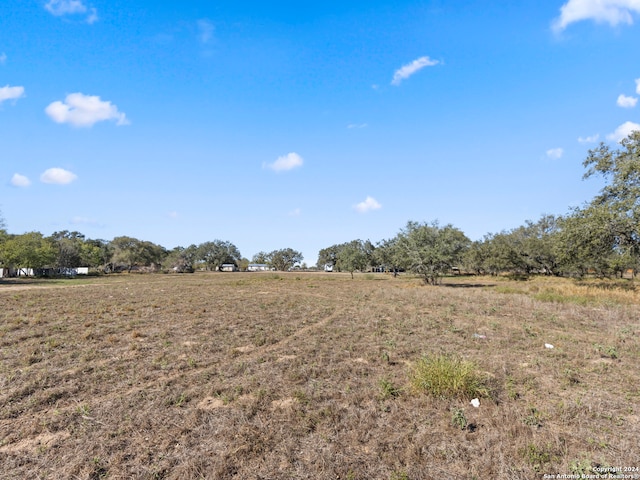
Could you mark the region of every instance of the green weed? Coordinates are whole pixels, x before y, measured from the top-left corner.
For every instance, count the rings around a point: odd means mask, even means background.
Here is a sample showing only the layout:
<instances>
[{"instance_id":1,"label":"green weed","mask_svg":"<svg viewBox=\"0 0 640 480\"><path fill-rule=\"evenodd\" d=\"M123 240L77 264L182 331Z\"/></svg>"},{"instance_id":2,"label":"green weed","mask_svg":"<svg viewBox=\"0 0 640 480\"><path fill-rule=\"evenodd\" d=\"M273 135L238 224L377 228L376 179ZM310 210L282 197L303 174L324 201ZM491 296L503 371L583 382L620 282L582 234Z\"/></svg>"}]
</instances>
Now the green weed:
<instances>
[{"instance_id":1,"label":"green weed","mask_svg":"<svg viewBox=\"0 0 640 480\"><path fill-rule=\"evenodd\" d=\"M551 455L545 450L540 448L533 444L529 444L522 453L525 459L532 467L535 472L541 472L545 464L550 463L551 459Z\"/></svg>"},{"instance_id":2,"label":"green weed","mask_svg":"<svg viewBox=\"0 0 640 480\"><path fill-rule=\"evenodd\" d=\"M465 398L488 397L490 392L485 378L479 371L476 365L472 362L464 360L457 356L451 355L439 355L435 356L425 356L418 360L409 375L411 384L414 390L427 393L440 398Z\"/></svg>"},{"instance_id":3,"label":"green weed","mask_svg":"<svg viewBox=\"0 0 640 480\"><path fill-rule=\"evenodd\" d=\"M464 413L464 410L460 409L455 409L452 413L452 417L451 421L453 426L460 429L460 430L464 430L467 426L468 422Z\"/></svg>"},{"instance_id":4,"label":"green weed","mask_svg":"<svg viewBox=\"0 0 640 480\"><path fill-rule=\"evenodd\" d=\"M380 389L380 395L382 400L384 400L397 397L401 394L401 390L393 385L391 382L386 379L381 379L379 383Z\"/></svg>"}]
</instances>

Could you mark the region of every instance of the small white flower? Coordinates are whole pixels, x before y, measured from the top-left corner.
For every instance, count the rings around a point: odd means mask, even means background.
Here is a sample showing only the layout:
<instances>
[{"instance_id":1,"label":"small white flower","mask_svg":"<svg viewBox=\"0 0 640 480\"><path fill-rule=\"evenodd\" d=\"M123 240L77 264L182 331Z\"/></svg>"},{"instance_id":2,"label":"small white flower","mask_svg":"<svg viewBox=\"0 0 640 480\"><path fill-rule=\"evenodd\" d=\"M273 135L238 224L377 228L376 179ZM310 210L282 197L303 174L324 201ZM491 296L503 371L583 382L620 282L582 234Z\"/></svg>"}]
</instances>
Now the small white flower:
<instances>
[{"instance_id":1,"label":"small white flower","mask_svg":"<svg viewBox=\"0 0 640 480\"><path fill-rule=\"evenodd\" d=\"M478 398L474 398L470 403L473 407L478 408L480 406L480 402Z\"/></svg>"}]
</instances>

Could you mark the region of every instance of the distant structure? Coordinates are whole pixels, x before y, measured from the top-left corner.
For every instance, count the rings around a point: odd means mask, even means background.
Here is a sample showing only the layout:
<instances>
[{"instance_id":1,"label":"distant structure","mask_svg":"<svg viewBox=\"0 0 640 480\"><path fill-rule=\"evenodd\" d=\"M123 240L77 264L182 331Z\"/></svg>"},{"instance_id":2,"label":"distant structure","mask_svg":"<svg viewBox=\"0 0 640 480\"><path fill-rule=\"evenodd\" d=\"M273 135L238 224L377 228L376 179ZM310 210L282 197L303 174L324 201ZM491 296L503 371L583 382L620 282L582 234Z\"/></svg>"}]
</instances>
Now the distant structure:
<instances>
[{"instance_id":1,"label":"distant structure","mask_svg":"<svg viewBox=\"0 0 640 480\"><path fill-rule=\"evenodd\" d=\"M248 265L247 270L247 271L252 272L265 271L269 271L272 269L266 264L261 264L253 263Z\"/></svg>"},{"instance_id":2,"label":"distant structure","mask_svg":"<svg viewBox=\"0 0 640 480\"><path fill-rule=\"evenodd\" d=\"M30 268L0 268L0 278L15 277L49 276L64 276L89 275L89 267L73 267L71 268L36 268L38 269Z\"/></svg>"},{"instance_id":3,"label":"distant structure","mask_svg":"<svg viewBox=\"0 0 640 480\"><path fill-rule=\"evenodd\" d=\"M234 264L226 263L227 264L223 264L219 267L219 271L224 272L234 272L238 271L238 267Z\"/></svg>"}]
</instances>

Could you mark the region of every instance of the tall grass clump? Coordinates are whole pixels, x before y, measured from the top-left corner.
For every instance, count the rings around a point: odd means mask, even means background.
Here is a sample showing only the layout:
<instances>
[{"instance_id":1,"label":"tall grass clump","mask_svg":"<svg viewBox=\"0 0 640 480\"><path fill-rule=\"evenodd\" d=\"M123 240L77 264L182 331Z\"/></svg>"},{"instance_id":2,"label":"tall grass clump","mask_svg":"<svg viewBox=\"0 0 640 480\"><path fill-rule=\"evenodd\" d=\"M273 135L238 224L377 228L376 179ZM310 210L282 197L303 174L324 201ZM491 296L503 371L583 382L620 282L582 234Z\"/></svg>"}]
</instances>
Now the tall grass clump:
<instances>
[{"instance_id":1,"label":"tall grass clump","mask_svg":"<svg viewBox=\"0 0 640 480\"><path fill-rule=\"evenodd\" d=\"M472 398L489 396L489 388L486 383L486 379L473 362L464 360L458 356L442 354L435 356L424 356L418 360L409 375L410 382L413 389L418 392L424 392L439 398Z\"/></svg>"}]
</instances>

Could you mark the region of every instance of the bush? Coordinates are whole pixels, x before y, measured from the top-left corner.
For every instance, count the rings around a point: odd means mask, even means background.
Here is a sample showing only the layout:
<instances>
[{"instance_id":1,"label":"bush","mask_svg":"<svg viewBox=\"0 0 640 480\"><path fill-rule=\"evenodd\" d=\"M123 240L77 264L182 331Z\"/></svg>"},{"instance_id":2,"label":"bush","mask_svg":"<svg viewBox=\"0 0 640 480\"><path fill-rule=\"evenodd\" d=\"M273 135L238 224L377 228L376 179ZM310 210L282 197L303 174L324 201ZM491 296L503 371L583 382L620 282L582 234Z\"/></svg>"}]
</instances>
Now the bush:
<instances>
[{"instance_id":1,"label":"bush","mask_svg":"<svg viewBox=\"0 0 640 480\"><path fill-rule=\"evenodd\" d=\"M436 356L426 356L419 359L410 373L410 381L414 391L425 392L439 398L473 398L489 396L489 389L486 384L486 379L478 370L474 362L466 361L457 356L449 355L440 355Z\"/></svg>"}]
</instances>

